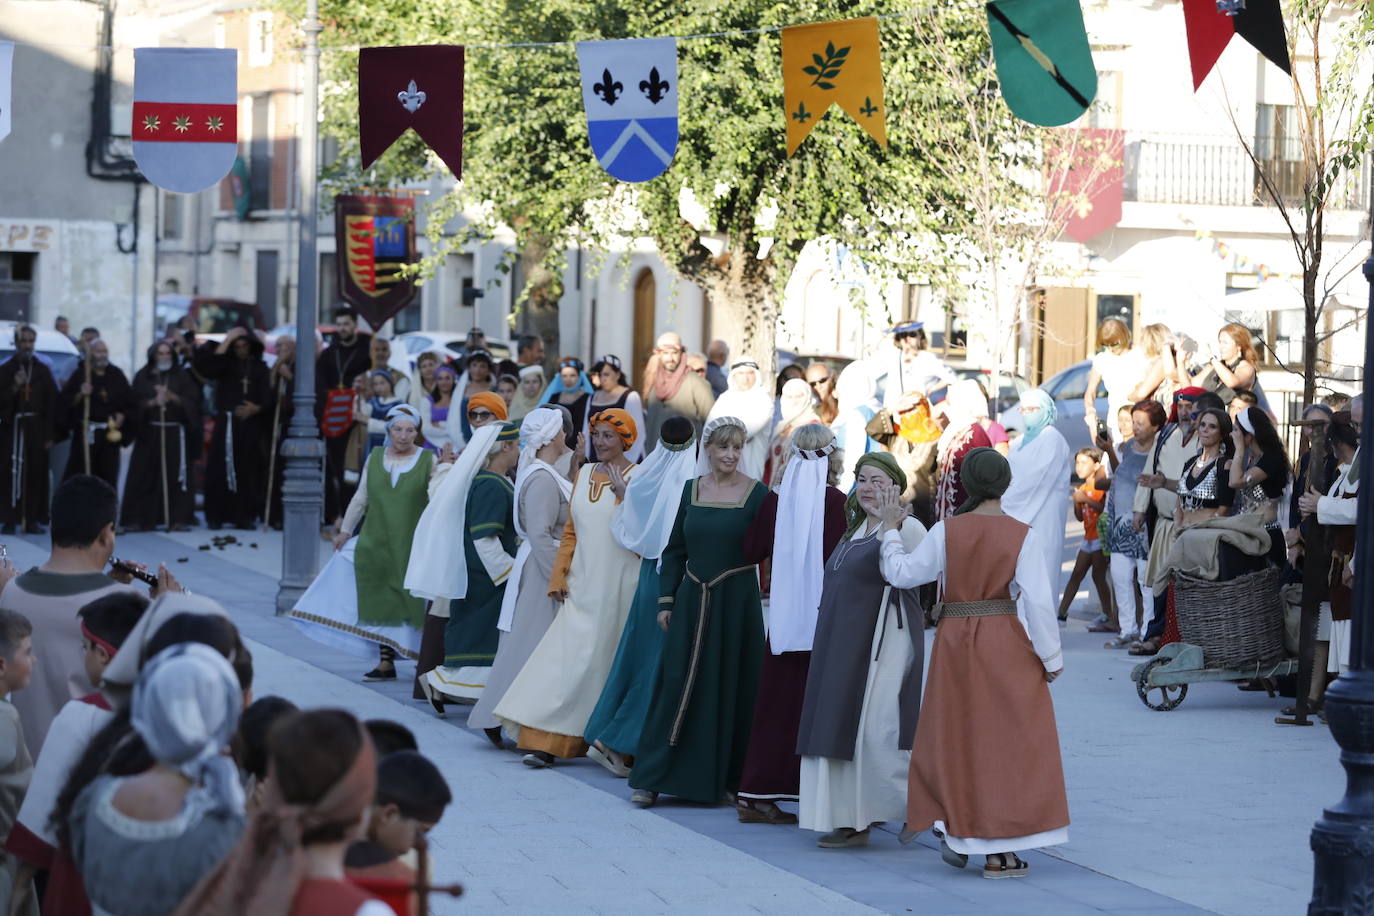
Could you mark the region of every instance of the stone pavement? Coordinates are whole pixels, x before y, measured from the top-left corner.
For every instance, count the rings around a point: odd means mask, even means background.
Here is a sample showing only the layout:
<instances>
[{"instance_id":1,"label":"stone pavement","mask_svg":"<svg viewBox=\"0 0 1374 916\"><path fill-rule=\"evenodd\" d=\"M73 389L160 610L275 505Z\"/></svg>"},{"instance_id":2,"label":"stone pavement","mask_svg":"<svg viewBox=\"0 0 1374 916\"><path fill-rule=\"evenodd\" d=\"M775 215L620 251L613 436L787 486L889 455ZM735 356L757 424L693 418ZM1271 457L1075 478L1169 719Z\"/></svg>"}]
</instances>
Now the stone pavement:
<instances>
[{"instance_id":1,"label":"stone pavement","mask_svg":"<svg viewBox=\"0 0 1374 916\"><path fill-rule=\"evenodd\" d=\"M1279 702L1223 684L1195 685L1184 705L1166 714L1149 710L1136 698L1128 656L1102 649L1100 635L1086 633L1087 593L1081 591L1065 636L1066 673L1054 686L1072 820L1069 845L1027 855L1033 875L1022 881L989 882L943 865L928 834L908 849L895 842L896 824L876 831L869 848L843 851L819 850L812 835L793 828L739 824L729 809L665 802L646 812L629 805L627 785L586 759L535 772L463 726L462 710L441 721L410 697L409 683L366 685L356 679L366 664L301 637L292 625L272 615L280 557L280 534L233 532L239 543L204 551L214 533L202 530L187 533L121 536L117 555L149 563L165 561L191 590L220 599L232 612L255 654L256 693L283 695L304 706L337 705L363 716L393 718L417 732L422 750L441 766L457 799L432 835L437 878L465 883L464 900L435 902L434 912L666 913L710 910L716 913L797 913L1062 914L1121 913L1142 916L1212 912L1249 916L1295 913L1305 907L1311 885L1310 827L1324 806L1339 800L1344 785L1335 745L1323 726L1298 730L1272 724ZM8 550L21 569L44 559L44 538L11 538Z\"/></svg>"}]
</instances>

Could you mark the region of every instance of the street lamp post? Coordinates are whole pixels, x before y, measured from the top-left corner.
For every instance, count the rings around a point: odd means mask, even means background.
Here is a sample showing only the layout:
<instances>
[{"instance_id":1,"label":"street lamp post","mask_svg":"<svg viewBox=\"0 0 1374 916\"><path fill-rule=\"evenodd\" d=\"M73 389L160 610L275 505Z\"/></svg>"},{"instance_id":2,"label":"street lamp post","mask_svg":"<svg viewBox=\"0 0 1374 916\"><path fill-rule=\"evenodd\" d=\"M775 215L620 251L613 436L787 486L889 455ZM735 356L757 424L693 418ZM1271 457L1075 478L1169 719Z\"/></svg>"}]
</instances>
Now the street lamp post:
<instances>
[{"instance_id":1,"label":"street lamp post","mask_svg":"<svg viewBox=\"0 0 1374 916\"><path fill-rule=\"evenodd\" d=\"M1354 588L1349 669L1326 690L1325 709L1330 730L1341 749L1340 759L1348 777L1345 795L1336 805L1325 810L1312 831L1311 844L1314 854L1314 886L1308 916L1353 916L1374 913L1374 581L1374 486L1359 487L1355 557L1356 579ZM1362 391L1366 405L1374 393L1374 315L1374 239L1362 272L1370 286L1370 303L1365 317L1366 355ZM1366 465L1374 436L1368 422L1362 424L1358 462ZM1374 231L1374 201L1371 202L1371 227Z\"/></svg>"},{"instance_id":2,"label":"street lamp post","mask_svg":"<svg viewBox=\"0 0 1374 916\"><path fill-rule=\"evenodd\" d=\"M318 16L318 0L309 0L302 28L306 39L304 51L305 89L301 113L300 190L299 218L301 222L298 264L298 297L296 321L296 359L293 399L294 411L282 452L284 471L282 491L284 521L282 571L277 599L277 614L288 613L318 572L322 510L324 449L315 418L315 326L318 309L317 260L317 173L319 69L319 35L323 28Z\"/></svg>"}]
</instances>

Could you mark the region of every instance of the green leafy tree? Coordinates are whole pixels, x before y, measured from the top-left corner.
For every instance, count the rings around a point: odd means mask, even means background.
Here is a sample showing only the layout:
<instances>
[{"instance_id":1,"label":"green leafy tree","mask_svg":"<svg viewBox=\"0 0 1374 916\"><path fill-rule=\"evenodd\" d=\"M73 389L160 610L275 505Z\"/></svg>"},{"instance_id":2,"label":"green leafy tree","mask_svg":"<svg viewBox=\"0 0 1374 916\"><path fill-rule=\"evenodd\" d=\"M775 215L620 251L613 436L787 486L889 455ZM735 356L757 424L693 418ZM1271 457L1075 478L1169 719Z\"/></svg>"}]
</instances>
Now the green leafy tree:
<instances>
[{"instance_id":1,"label":"green leafy tree","mask_svg":"<svg viewBox=\"0 0 1374 916\"><path fill-rule=\"evenodd\" d=\"M878 276L948 276L929 242L933 230L964 232L976 214L962 204L960 185L921 157L917 137L948 133L972 142L942 80L945 64L915 34L933 10L883 19L881 29L890 146L884 150L837 108L829 112L793 158L786 155L779 34L763 30L816 21L901 12L895 4L805 0L783 5L755 0L584 2L577 0L444 0L423 4L410 0L325 1L326 45L454 42L468 44L464 182L431 208L431 233L462 211L477 216L470 233L489 233L504 225L514 231L525 284L521 294L538 327L554 327L564 253L574 243L611 248L617 238L648 236L675 273L701 286L742 347L771 362L783 288L805 243L826 236L846 246ZM535 47L481 47L491 44L733 32L679 43L680 139L674 163L664 175L636 186L615 182L596 164L588 145L575 52L570 44ZM337 188L419 177L437 165L412 136L404 139L364 176L357 169L355 55L337 52L328 56L325 131L340 140L342 156L327 177ZM963 7L938 13L971 67L988 58L982 11ZM685 193L706 213L693 222L683 216ZM449 248L466 242L463 234L444 240ZM1003 108L998 124L1011 122Z\"/></svg>"}]
</instances>

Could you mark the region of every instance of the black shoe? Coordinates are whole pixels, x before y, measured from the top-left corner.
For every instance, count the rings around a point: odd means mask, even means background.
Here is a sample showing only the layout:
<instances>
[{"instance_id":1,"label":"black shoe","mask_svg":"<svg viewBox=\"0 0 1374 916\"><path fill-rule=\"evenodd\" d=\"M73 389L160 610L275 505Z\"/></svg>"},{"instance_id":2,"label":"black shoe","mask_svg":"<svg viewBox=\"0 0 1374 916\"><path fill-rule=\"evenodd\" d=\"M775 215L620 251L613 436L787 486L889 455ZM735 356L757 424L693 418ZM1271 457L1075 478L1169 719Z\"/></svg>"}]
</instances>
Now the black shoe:
<instances>
[{"instance_id":1,"label":"black shoe","mask_svg":"<svg viewBox=\"0 0 1374 916\"><path fill-rule=\"evenodd\" d=\"M394 664L389 668L383 669L380 665L362 676L363 682L374 682L392 680L397 679L397 673Z\"/></svg>"},{"instance_id":2,"label":"black shoe","mask_svg":"<svg viewBox=\"0 0 1374 916\"><path fill-rule=\"evenodd\" d=\"M444 696L432 686L426 674L419 677L418 682L422 693L438 717L446 718L446 709Z\"/></svg>"},{"instance_id":3,"label":"black shoe","mask_svg":"<svg viewBox=\"0 0 1374 916\"><path fill-rule=\"evenodd\" d=\"M502 728L499 726L483 729L484 733L487 738L497 749L505 750L505 743L502 734Z\"/></svg>"},{"instance_id":4,"label":"black shoe","mask_svg":"<svg viewBox=\"0 0 1374 916\"><path fill-rule=\"evenodd\" d=\"M547 768L553 765L555 759L553 755L542 751L532 751L524 755L522 762L527 766L533 768Z\"/></svg>"}]
</instances>

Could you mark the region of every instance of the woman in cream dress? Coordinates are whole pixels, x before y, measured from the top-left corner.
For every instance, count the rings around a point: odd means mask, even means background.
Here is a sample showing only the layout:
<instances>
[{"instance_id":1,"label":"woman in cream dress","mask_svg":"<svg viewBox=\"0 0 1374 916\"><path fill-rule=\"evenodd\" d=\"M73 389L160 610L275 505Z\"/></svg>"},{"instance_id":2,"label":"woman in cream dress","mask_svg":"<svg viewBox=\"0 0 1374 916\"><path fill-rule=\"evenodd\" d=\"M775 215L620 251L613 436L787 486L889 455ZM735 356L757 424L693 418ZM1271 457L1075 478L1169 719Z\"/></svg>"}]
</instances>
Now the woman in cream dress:
<instances>
[{"instance_id":1,"label":"woman in cream dress","mask_svg":"<svg viewBox=\"0 0 1374 916\"><path fill-rule=\"evenodd\" d=\"M546 767L556 758L573 758L585 755L584 730L610 671L637 585L640 558L624 548L611 536L611 523L634 467L624 454L638 436L634 421L624 409L610 409L594 414L589 425L598 462L583 467L574 485L569 520L565 528L549 586L549 596L563 601L556 618L493 713L517 738L518 746L528 752L523 761L531 767Z\"/></svg>"}]
</instances>

